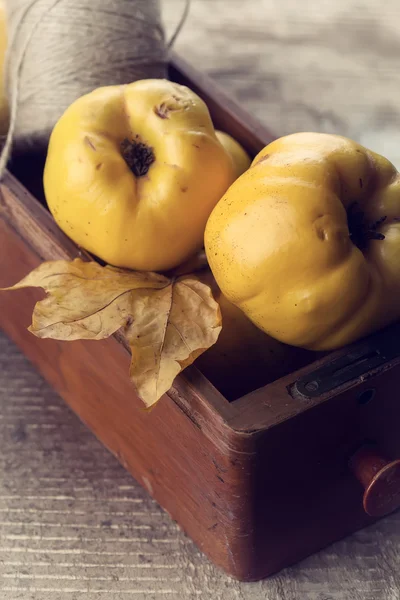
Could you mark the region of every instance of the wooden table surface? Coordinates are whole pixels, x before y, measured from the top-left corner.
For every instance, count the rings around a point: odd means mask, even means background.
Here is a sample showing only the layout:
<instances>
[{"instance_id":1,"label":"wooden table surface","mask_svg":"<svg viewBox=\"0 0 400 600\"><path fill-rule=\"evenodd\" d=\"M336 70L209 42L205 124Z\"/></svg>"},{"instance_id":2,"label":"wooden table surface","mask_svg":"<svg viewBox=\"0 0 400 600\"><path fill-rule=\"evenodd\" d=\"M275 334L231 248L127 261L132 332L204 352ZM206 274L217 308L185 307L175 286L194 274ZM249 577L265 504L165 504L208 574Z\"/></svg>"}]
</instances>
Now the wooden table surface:
<instances>
[{"instance_id":1,"label":"wooden table surface","mask_svg":"<svg viewBox=\"0 0 400 600\"><path fill-rule=\"evenodd\" d=\"M213 568L169 518L103 448L40 377L9 340L0 335L0 598L6 600L77 600L85 597L111 600L138 599L289 600L400 600L400 514L391 516L266 581L252 584L238 584ZM175 47L197 66L208 71L220 84L279 135L298 130L329 131L350 136L389 156L400 168L400 72L397 65L400 48L400 5L398 0L386 0L382 7L373 0L309 0L308 4L292 0L193 0L190 17ZM167 29L171 31L182 10L183 0L164 0Z\"/></svg>"}]
</instances>

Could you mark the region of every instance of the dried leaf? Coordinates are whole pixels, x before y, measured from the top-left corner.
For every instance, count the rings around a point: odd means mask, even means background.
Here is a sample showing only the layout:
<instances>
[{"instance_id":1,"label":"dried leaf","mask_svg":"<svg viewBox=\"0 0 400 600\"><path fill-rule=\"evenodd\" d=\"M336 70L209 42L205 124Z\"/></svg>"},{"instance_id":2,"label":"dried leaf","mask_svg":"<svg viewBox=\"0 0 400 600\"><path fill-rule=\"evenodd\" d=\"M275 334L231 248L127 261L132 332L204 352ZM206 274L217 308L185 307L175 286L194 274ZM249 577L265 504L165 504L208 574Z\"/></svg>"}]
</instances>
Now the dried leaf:
<instances>
[{"instance_id":1,"label":"dried leaf","mask_svg":"<svg viewBox=\"0 0 400 600\"><path fill-rule=\"evenodd\" d=\"M85 262L78 258L71 262L60 260L43 263L10 289L29 287L41 287L48 293L47 297L36 304L33 314L32 323L29 330L38 337L72 341L79 339L104 339L113 334L127 322L131 313L130 309L132 301L131 292L140 288L161 288L169 284L169 279L152 273L138 273L101 266L94 262Z\"/></svg>"},{"instance_id":2,"label":"dried leaf","mask_svg":"<svg viewBox=\"0 0 400 600\"><path fill-rule=\"evenodd\" d=\"M181 278L160 290L154 290L150 295L141 290L135 295L134 308L134 319L132 325L127 328L125 334L132 352L131 377L146 405L151 407L171 386L172 382L178 373L190 364L201 354L217 341L221 328L221 316L218 303L214 300L210 287L190 276Z\"/></svg>"},{"instance_id":3,"label":"dried leaf","mask_svg":"<svg viewBox=\"0 0 400 600\"><path fill-rule=\"evenodd\" d=\"M171 386L177 374L196 359L199 355L216 342L221 328L221 319L219 305L213 298L210 287L191 276L182 277L175 280L153 273L136 272L101 266L96 263L76 259L70 262L61 260L43 263L9 290L30 287L42 287L47 293L47 297L37 303L33 312L32 324L29 329L37 337L70 341L80 339L94 340L107 338L121 328L130 346L132 353L130 375L141 398L148 407L156 403Z\"/></svg>"}]
</instances>

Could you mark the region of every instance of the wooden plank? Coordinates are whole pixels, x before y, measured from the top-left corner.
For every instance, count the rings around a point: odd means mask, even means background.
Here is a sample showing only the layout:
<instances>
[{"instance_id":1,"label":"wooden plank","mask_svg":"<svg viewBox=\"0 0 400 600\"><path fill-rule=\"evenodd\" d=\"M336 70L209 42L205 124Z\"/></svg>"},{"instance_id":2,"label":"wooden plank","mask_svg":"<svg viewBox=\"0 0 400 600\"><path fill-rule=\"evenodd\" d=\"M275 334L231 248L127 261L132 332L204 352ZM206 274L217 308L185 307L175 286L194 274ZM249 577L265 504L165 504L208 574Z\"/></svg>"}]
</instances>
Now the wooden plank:
<instances>
[{"instance_id":1,"label":"wooden plank","mask_svg":"<svg viewBox=\"0 0 400 600\"><path fill-rule=\"evenodd\" d=\"M299 8L298 0L286 0L281 3L270 0L199 0L192 2L188 20L176 42L175 50L198 69L206 73L246 110L276 135L283 135L297 131L321 131L345 135L385 155L400 168L400 153L398 141L400 122L400 109L396 99L400 83L398 63L400 25L398 0L387 0L381 8L372 0L338 0L333 3L311 0ZM169 32L173 30L183 6L183 0L168 0L163 9Z\"/></svg>"}]
</instances>

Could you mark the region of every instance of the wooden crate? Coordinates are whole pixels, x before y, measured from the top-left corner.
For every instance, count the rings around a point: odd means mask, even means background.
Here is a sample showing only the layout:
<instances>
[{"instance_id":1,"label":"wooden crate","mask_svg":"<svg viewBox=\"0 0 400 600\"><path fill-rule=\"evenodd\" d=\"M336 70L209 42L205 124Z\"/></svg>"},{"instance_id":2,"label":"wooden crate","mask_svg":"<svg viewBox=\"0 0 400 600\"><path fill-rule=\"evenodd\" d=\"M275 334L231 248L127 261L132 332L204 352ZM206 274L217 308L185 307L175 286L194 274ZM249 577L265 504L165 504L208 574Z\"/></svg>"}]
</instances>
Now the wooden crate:
<instances>
[{"instance_id":1,"label":"wooden crate","mask_svg":"<svg viewBox=\"0 0 400 600\"><path fill-rule=\"evenodd\" d=\"M377 514L385 514L400 505L400 480L397 463L384 470L375 455L379 451L393 458L400 456L400 403L396 395L400 374L400 326L396 325L346 349L312 360L306 366L230 402L193 366L186 370L152 412L146 413L128 378L129 354L117 336L101 342L40 340L27 332L34 303L43 294L31 289L0 293L0 325L89 428L176 521L214 563L239 580L259 580L374 521L363 508L363 487L354 475L354 469L366 487L375 475L365 500L367 509L371 500ZM15 283L43 260L78 257L81 251L59 230L46 208L28 192L14 176L8 173L0 185L0 287ZM170 66L171 79L188 85L206 100L216 126L234 135L254 155L273 136L229 99L206 77L196 72L175 56ZM380 445L375 454L358 454L349 467L349 458L368 441Z\"/></svg>"}]
</instances>

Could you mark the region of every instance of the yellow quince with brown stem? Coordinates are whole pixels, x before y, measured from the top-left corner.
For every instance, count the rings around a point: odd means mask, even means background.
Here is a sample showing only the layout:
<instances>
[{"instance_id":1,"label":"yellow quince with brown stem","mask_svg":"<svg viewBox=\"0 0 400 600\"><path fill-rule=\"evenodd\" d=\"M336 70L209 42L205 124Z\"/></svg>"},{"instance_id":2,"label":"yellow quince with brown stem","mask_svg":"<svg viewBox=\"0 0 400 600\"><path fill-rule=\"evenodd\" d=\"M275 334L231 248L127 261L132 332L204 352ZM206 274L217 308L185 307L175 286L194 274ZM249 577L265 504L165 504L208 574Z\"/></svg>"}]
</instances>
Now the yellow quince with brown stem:
<instances>
[{"instance_id":1,"label":"yellow quince with brown stem","mask_svg":"<svg viewBox=\"0 0 400 600\"><path fill-rule=\"evenodd\" d=\"M282 342L315 350L328 350L348 344L400 318L400 176L396 169L387 159L344 137L317 133L298 133L275 140L256 156L251 167L232 185L213 211L208 221L205 234L205 247L210 267L223 294L238 307L262 330Z\"/></svg>"},{"instance_id":2,"label":"yellow quince with brown stem","mask_svg":"<svg viewBox=\"0 0 400 600\"><path fill-rule=\"evenodd\" d=\"M211 211L235 178L235 169L231 158L216 136L209 112L204 102L187 87L165 80L140 80L129 85L102 87L80 98L67 109L52 131L44 174L44 189L49 208L61 229L79 245L111 265L142 271L164 271L179 266L202 247L205 226Z\"/></svg>"}]
</instances>

